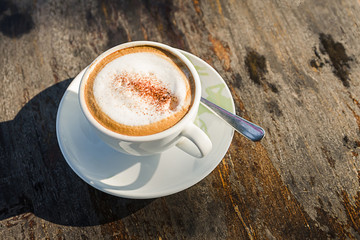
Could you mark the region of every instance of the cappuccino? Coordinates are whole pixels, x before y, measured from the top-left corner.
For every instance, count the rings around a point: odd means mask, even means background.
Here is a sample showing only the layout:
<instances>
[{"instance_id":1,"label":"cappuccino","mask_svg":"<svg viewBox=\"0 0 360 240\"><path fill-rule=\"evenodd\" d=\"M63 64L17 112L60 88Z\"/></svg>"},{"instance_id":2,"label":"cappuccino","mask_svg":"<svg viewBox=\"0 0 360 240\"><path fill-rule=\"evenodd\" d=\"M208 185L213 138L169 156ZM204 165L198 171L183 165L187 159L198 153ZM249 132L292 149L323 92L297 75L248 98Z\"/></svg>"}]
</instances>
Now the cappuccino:
<instances>
[{"instance_id":1,"label":"cappuccino","mask_svg":"<svg viewBox=\"0 0 360 240\"><path fill-rule=\"evenodd\" d=\"M153 134L161 132L171 127L181 120L187 113L193 102L194 88L194 80L190 71L186 65L177 57L165 50L157 47L142 45L121 49L105 57L96 63L87 80L84 93L86 105L93 117L103 126L117 133L133 136L141 136Z\"/></svg>"}]
</instances>

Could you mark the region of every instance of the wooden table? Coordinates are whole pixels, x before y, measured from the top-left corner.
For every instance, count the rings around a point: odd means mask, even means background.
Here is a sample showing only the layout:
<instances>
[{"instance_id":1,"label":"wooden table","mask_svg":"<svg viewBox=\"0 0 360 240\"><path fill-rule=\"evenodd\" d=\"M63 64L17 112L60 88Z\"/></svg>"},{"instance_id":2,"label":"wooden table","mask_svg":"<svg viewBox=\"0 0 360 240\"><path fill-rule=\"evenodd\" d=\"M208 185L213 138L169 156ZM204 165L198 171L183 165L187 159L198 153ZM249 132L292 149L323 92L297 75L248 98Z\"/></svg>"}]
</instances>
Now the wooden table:
<instances>
[{"instance_id":1,"label":"wooden table","mask_svg":"<svg viewBox=\"0 0 360 240\"><path fill-rule=\"evenodd\" d=\"M353 0L324 0L264 1L260 0L230 1L219 0L199 1L14 1L8 0L0 3L0 220L0 239L329 239L360 239L360 70L359 66L360 52L360 2ZM95 189L80 179L67 164L58 147L55 124L58 105L65 90L75 76L98 55L112 46L132 40L149 40L161 42L190 52L205 60L217 70L229 86L238 114L264 127L268 135L260 142L252 143L236 132L227 153L215 170L199 183L186 190L169 196L146 200L133 200L111 196Z\"/></svg>"}]
</instances>

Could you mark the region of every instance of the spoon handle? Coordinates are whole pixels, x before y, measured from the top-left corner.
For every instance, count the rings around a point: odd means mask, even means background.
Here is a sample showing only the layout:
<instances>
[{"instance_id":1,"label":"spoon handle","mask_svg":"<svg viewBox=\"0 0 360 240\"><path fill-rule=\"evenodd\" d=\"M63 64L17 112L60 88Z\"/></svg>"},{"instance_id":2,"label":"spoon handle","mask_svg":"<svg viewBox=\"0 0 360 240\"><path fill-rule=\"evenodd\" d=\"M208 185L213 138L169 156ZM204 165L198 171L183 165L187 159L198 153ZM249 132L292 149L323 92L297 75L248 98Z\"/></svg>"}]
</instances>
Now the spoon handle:
<instances>
[{"instance_id":1,"label":"spoon handle","mask_svg":"<svg viewBox=\"0 0 360 240\"><path fill-rule=\"evenodd\" d=\"M201 97L201 103L214 113L219 117L221 118L230 125L237 131L244 136L249 139L253 141L259 141L264 137L265 133L264 129L228 111L209 101L204 98Z\"/></svg>"}]
</instances>

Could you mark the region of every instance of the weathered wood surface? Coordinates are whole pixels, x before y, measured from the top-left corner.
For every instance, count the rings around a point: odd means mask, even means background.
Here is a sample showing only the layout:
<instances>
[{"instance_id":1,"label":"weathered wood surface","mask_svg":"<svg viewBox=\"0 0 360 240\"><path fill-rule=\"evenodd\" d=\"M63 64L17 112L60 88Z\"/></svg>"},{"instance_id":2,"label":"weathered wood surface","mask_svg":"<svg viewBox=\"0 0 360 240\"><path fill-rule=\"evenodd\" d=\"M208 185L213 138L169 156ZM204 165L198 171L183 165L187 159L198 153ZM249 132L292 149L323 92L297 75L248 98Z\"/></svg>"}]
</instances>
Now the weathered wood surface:
<instances>
[{"instance_id":1,"label":"weathered wood surface","mask_svg":"<svg viewBox=\"0 0 360 240\"><path fill-rule=\"evenodd\" d=\"M360 2L355 0L329 1L296 0L198 1L0 1L0 239L7 239L102 239L347 239L360 239L360 70L359 66L360 52ZM252 143L236 133L228 153L219 165L209 176L188 190L166 197L149 200L131 200L114 197L94 189L81 180L66 164L57 145L55 130L56 111L63 93L73 78L99 54L110 47L127 41L143 39L157 41L189 51L207 61L223 76L230 88L239 114L266 128L267 136L259 143Z\"/></svg>"}]
</instances>

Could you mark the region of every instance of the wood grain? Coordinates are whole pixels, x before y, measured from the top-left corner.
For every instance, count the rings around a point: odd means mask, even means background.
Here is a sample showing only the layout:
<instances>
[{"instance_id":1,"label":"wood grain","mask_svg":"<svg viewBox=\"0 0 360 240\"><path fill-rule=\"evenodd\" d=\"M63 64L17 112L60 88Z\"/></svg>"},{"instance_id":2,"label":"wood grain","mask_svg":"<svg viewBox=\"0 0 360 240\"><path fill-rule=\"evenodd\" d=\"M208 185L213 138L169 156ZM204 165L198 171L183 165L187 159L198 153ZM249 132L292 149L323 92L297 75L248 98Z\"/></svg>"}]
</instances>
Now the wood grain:
<instances>
[{"instance_id":1,"label":"wood grain","mask_svg":"<svg viewBox=\"0 0 360 240\"><path fill-rule=\"evenodd\" d=\"M360 239L360 95L359 40L360 8L358 1L265 0L229 1L218 0L200 1L112 1L108 0L88 1L4 1L0 3L0 163L0 239L277 239ZM98 55L107 49L121 43L135 40L149 40L161 42L190 52L202 58L216 69L227 83L233 96L238 114L264 127L268 135L260 142L253 143L236 133L229 150L219 166L201 182L182 192L162 198L147 200L131 200L114 197L96 190L82 181L69 167L63 159L57 143L55 129L56 112L63 93L74 77Z\"/></svg>"}]
</instances>

